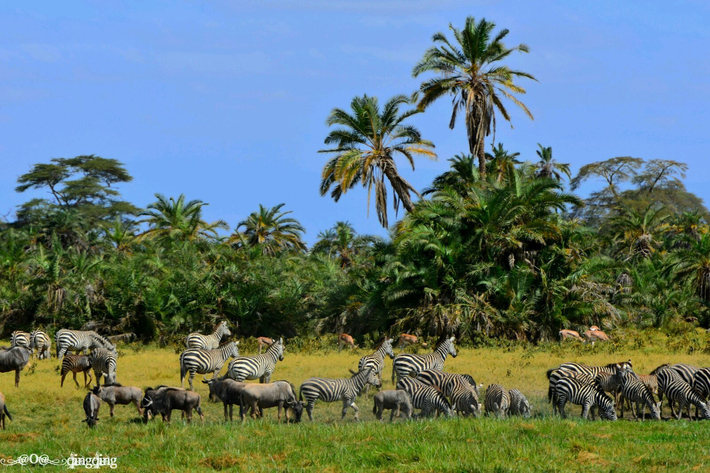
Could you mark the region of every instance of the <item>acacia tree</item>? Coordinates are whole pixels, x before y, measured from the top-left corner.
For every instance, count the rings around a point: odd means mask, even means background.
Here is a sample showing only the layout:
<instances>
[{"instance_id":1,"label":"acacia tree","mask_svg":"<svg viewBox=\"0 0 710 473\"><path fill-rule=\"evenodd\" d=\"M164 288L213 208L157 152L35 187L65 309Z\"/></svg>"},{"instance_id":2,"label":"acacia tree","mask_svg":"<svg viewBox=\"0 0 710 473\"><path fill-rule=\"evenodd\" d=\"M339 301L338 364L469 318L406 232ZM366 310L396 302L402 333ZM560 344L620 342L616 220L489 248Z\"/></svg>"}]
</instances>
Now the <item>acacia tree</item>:
<instances>
[{"instance_id":1,"label":"acacia tree","mask_svg":"<svg viewBox=\"0 0 710 473\"><path fill-rule=\"evenodd\" d=\"M496 110L507 122L512 120L501 98L507 98L519 107L532 119L532 115L526 106L516 98L514 94L524 94L526 90L513 82L517 78L526 78L536 80L531 74L509 68L500 62L514 52L529 52L528 46L521 44L513 48L507 48L502 41L510 31L504 28L494 35L495 24L482 19L477 23L473 17L468 17L462 30L449 25L454 37L453 43L442 33L436 33L431 40L436 44L426 51L423 57L413 70L414 78L426 72L434 72L437 76L424 82L420 88L423 95L418 107L423 110L444 95L453 95L453 109L449 125L452 130L455 126L458 110L464 111L470 153L479 159L479 172L484 177L486 172L486 156L484 150L484 139L496 130Z\"/></svg>"}]
</instances>

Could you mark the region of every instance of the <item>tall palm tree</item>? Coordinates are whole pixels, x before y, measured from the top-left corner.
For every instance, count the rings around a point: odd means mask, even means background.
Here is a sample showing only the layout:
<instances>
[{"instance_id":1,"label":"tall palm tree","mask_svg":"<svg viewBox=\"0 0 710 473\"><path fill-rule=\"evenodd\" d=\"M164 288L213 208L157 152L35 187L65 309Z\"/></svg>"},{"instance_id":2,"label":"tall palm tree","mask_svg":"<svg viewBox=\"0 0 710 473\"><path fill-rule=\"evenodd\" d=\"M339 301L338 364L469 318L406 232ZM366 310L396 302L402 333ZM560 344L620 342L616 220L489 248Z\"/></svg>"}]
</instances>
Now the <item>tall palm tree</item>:
<instances>
[{"instance_id":1,"label":"tall palm tree","mask_svg":"<svg viewBox=\"0 0 710 473\"><path fill-rule=\"evenodd\" d=\"M342 195L359 183L368 190L368 213L370 199L373 188L375 192L376 210L379 220L383 227L388 227L387 202L387 181L392 188L394 209L398 211L400 202L407 211L411 211L413 207L410 192L420 196L416 189L399 174L394 160L397 155L404 156L414 169L414 155L421 155L435 159L436 155L432 150L434 144L422 138L420 132L413 126L404 123L406 119L420 112L417 108L400 113L400 107L410 104L411 100L403 95L398 95L387 101L384 107L380 108L377 97L363 96L352 99L350 112L337 108L332 111L326 122L328 126L339 126L325 138L325 144L335 146L318 152L336 154L326 164L323 170L320 191L323 196L332 188L331 197L337 202Z\"/></svg>"},{"instance_id":2,"label":"tall palm tree","mask_svg":"<svg viewBox=\"0 0 710 473\"><path fill-rule=\"evenodd\" d=\"M381 241L376 237L368 235L357 235L356 231L350 223L341 221L336 223L334 227L318 234L318 241L312 248L313 253L325 253L330 257L338 260L341 268L346 268L350 267L355 257L360 253L371 247L373 243Z\"/></svg>"},{"instance_id":3,"label":"tall palm tree","mask_svg":"<svg viewBox=\"0 0 710 473\"><path fill-rule=\"evenodd\" d=\"M464 111L470 152L479 158L479 171L482 176L486 174L486 159L484 149L484 138L496 130L496 110L510 123L510 116L501 99L505 97L517 105L532 119L532 115L526 106L513 95L522 94L526 91L514 83L514 79L520 77L536 80L531 74L511 69L499 63L515 51L528 53L528 46L521 44L513 48L507 48L502 41L509 32L506 28L493 35L494 23L482 19L477 23L473 17L468 17L462 30L449 26L454 36L453 44L443 33L436 33L432 38L435 45L428 49L413 70L414 78L426 72L434 72L438 76L424 82L419 89L424 93L418 107L423 110L442 96L453 95L453 110L449 126L454 129L459 109Z\"/></svg>"},{"instance_id":4,"label":"tall palm tree","mask_svg":"<svg viewBox=\"0 0 710 473\"><path fill-rule=\"evenodd\" d=\"M230 237L229 241L239 246L260 247L263 254L274 255L279 251L292 249L305 252L306 247L300 236L305 233L304 227L295 219L287 216L292 211L282 212L281 208L286 204L282 203L271 208L267 208L259 204L259 212L253 212L244 220L238 223L234 234Z\"/></svg>"},{"instance_id":5,"label":"tall palm tree","mask_svg":"<svg viewBox=\"0 0 710 473\"><path fill-rule=\"evenodd\" d=\"M611 219L611 223L617 240L621 243L620 251L628 254L629 259L637 257L644 259L651 257L661 242L653 235L659 232L659 227L669 216L662 207L650 205L642 212L629 208L624 209L622 214Z\"/></svg>"},{"instance_id":6,"label":"tall palm tree","mask_svg":"<svg viewBox=\"0 0 710 473\"><path fill-rule=\"evenodd\" d=\"M202 208L208 204L198 200L193 200L186 203L184 194L180 195L177 200L172 197L167 198L161 194L155 194L157 201L148 205L147 210L139 215L147 217L139 223L149 223L149 229L138 237L141 239L149 238L187 240L194 240L202 238L218 238L217 229L228 229L228 225L222 219L208 224L202 218Z\"/></svg>"},{"instance_id":7,"label":"tall palm tree","mask_svg":"<svg viewBox=\"0 0 710 473\"><path fill-rule=\"evenodd\" d=\"M540 160L536 165L537 169L536 176L544 178L551 178L560 181L562 178L562 174L566 175L568 179L572 176L571 175L569 164L556 162L552 157L552 147L544 147L538 143L539 148L536 152L540 159Z\"/></svg>"}]
</instances>

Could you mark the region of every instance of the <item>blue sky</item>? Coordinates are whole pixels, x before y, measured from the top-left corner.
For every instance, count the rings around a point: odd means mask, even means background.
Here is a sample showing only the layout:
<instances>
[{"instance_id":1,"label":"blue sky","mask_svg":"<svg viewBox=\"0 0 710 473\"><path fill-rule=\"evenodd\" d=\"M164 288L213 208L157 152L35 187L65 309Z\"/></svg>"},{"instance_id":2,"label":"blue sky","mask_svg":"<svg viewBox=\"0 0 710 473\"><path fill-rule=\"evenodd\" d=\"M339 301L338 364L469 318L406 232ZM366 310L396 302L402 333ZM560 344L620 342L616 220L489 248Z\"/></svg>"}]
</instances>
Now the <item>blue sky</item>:
<instances>
[{"instance_id":1,"label":"blue sky","mask_svg":"<svg viewBox=\"0 0 710 473\"><path fill-rule=\"evenodd\" d=\"M324 121L333 107L347 108L352 98L365 93L384 99L416 90L422 80L411 78L411 71L437 31L445 31L450 21L460 28L466 16L484 17L509 30L508 45L527 43L531 54L512 56L509 65L534 74L540 82L527 81L524 101L536 117L533 122L514 110L512 129L500 120L495 141L533 161L538 143L553 147L553 156L577 169L584 164L617 156L674 159L689 163L688 188L709 202L708 113L710 106L710 64L708 60L710 5L703 1L612 1L574 2L409 0L405 1L302 1L241 1L43 2L6 1L0 5L0 215L12 219L15 206L38 194L15 192L16 179L34 163L92 153L124 162L135 181L120 188L125 198L142 207L152 202L154 193L204 200L206 220L224 219L233 227L261 204L271 206L284 202L307 229L306 240L313 244L318 233L340 220L351 221L359 232L384 234L372 209L368 218L364 190L352 190L338 203L319 195L320 173L326 157L318 152L328 131ZM418 160L415 173L400 164L400 171L420 190L448 167L447 158L466 150L465 129L448 130L450 102L445 99L412 120L426 138L435 142L439 161Z\"/></svg>"}]
</instances>

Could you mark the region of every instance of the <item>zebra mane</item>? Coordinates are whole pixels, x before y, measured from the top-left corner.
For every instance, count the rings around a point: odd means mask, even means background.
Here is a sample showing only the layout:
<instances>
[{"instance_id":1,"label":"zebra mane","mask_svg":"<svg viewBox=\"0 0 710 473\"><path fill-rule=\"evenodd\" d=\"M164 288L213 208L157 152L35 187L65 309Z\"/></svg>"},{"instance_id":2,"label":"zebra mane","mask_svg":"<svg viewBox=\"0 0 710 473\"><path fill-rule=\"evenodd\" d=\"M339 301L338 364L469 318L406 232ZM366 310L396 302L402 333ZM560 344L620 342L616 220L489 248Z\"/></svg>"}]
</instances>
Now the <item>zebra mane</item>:
<instances>
[{"instance_id":1,"label":"zebra mane","mask_svg":"<svg viewBox=\"0 0 710 473\"><path fill-rule=\"evenodd\" d=\"M659 372L665 369L670 367L670 364L666 363L659 366L652 371L651 371L650 375L655 375Z\"/></svg>"},{"instance_id":2,"label":"zebra mane","mask_svg":"<svg viewBox=\"0 0 710 473\"><path fill-rule=\"evenodd\" d=\"M89 331L89 336L95 341L99 342L99 344L103 345L103 347L108 349L114 351L116 350L115 346L107 339L104 337L98 334L97 332L91 331L90 333Z\"/></svg>"}]
</instances>

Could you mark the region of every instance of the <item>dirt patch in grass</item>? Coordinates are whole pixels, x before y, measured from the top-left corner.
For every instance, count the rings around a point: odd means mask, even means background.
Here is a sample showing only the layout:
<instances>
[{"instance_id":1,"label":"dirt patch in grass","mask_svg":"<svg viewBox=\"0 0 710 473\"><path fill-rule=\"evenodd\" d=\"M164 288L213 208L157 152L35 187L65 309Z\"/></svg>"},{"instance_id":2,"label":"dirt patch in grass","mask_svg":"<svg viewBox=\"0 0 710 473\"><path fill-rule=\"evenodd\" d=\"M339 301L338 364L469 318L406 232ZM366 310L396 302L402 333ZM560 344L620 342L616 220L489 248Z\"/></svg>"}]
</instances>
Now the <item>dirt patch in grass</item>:
<instances>
[{"instance_id":1,"label":"dirt patch in grass","mask_svg":"<svg viewBox=\"0 0 710 473\"><path fill-rule=\"evenodd\" d=\"M24 442L28 440L33 440L38 437L39 434L31 432L33 433L26 433L6 434L0 435L0 440L4 441L13 442Z\"/></svg>"}]
</instances>

